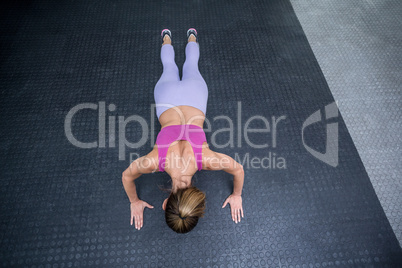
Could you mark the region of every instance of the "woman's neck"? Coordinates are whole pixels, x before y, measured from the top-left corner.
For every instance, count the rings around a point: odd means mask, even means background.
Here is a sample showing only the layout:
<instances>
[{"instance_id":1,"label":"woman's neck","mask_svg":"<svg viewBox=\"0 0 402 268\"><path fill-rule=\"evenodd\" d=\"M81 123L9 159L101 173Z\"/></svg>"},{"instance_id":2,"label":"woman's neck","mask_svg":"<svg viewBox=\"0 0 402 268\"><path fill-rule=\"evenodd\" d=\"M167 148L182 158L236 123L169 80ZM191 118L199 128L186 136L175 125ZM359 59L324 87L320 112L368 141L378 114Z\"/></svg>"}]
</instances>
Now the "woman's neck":
<instances>
[{"instance_id":1,"label":"woman's neck","mask_svg":"<svg viewBox=\"0 0 402 268\"><path fill-rule=\"evenodd\" d=\"M172 191L174 191L174 192L179 189L187 188L191 186L191 183L192 175L182 175L178 177L172 177Z\"/></svg>"}]
</instances>

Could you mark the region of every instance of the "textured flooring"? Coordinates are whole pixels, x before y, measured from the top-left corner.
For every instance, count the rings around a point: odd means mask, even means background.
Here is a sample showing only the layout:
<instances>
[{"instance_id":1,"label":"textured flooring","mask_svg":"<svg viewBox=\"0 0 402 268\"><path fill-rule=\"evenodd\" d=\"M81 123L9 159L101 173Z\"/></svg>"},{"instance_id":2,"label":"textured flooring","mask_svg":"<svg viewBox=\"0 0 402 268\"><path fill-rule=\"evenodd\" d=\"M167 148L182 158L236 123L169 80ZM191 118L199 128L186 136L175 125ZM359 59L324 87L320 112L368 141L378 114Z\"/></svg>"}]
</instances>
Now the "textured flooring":
<instances>
[{"instance_id":1,"label":"textured flooring","mask_svg":"<svg viewBox=\"0 0 402 268\"><path fill-rule=\"evenodd\" d=\"M370 1L325 0L321 1L307 0L291 0L292 4L340 110L379 199L401 245L402 243L402 92L402 2L398 0Z\"/></svg>"},{"instance_id":2,"label":"textured flooring","mask_svg":"<svg viewBox=\"0 0 402 268\"><path fill-rule=\"evenodd\" d=\"M326 107L335 101L289 0L257 1L173 1L165 2L121 0L117 1L10 1L6 9L1 8L0 93L0 163L1 184L0 193L0 266L5 267L324 267L394 267L402 263L402 251L375 192L342 116L334 111L329 119ZM209 87L207 114L213 132L206 132L212 149L234 157L260 159L272 157L285 159L286 168L254 166L249 162L244 163L246 176L243 193L245 217L238 225L232 221L228 207L221 209L222 203L232 190L232 176L223 172L201 171L194 176L193 183L207 194L207 212L192 232L182 235L176 234L166 225L161 204L168 195L157 186L169 187L169 176L165 173L146 174L136 181L139 197L156 207L145 211L143 228L139 231L129 224L129 203L121 182L121 173L129 166L131 153L142 155L150 151L159 126L153 117L153 88L162 71L160 59L160 30L167 27L172 30L177 64L181 70L184 60L185 34L188 27L199 29L201 51L200 70ZM270 147L262 149L246 143L245 137L234 137L234 147L217 148L230 139L230 132L215 133L230 124L226 121L212 118L222 115L232 119L236 128L242 130L247 119L257 115L272 123L272 117L286 116L276 129L276 147L271 140L273 132L250 133L249 138L255 144L270 143ZM319 152L326 152L327 129L336 125L339 140L331 139L329 145L339 144L339 161L335 167L318 160L306 150L302 140ZM74 137L83 142L98 142L95 147L85 149L74 146L68 139L66 124L70 118ZM146 143L138 148L124 146L124 138L134 143L142 138L144 129L151 131L145 134ZM146 127L131 121L124 129L121 122L133 115L144 117ZM302 131L303 123L314 114L326 116ZM80 104L92 105L71 117L67 116L73 108ZM249 128L266 128L263 120L254 120ZM240 33L248 42L233 42ZM103 124L98 124L103 116L107 116ZM239 101L242 108L238 114Z\"/></svg>"}]
</instances>

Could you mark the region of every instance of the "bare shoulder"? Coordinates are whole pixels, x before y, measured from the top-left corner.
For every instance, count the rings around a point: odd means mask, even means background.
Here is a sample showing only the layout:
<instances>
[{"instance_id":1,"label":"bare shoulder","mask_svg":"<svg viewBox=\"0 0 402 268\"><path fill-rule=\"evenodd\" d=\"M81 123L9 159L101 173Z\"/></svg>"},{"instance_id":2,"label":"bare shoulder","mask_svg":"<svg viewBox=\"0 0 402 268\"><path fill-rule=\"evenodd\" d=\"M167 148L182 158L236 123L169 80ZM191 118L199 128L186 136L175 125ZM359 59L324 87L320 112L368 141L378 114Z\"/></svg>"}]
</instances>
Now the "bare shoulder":
<instances>
[{"instance_id":1,"label":"bare shoulder","mask_svg":"<svg viewBox=\"0 0 402 268\"><path fill-rule=\"evenodd\" d=\"M218 159L223 157L227 155L211 150L206 142L205 141L202 147L202 157L203 161L209 161L214 158L218 158Z\"/></svg>"},{"instance_id":2,"label":"bare shoulder","mask_svg":"<svg viewBox=\"0 0 402 268\"><path fill-rule=\"evenodd\" d=\"M157 171L158 171L158 153L156 145L149 153L143 156L138 158L131 163L130 168L137 170L137 172L142 174L151 173Z\"/></svg>"},{"instance_id":3,"label":"bare shoulder","mask_svg":"<svg viewBox=\"0 0 402 268\"><path fill-rule=\"evenodd\" d=\"M159 171L159 163L158 152L157 145L155 145L153 149L146 155L147 161L150 162L152 171L150 172L154 172Z\"/></svg>"},{"instance_id":4,"label":"bare shoulder","mask_svg":"<svg viewBox=\"0 0 402 268\"><path fill-rule=\"evenodd\" d=\"M219 163L219 153L216 152L210 149L207 143L204 143L202 149L202 168L205 170L215 170L214 163L215 165L218 161Z\"/></svg>"},{"instance_id":5,"label":"bare shoulder","mask_svg":"<svg viewBox=\"0 0 402 268\"><path fill-rule=\"evenodd\" d=\"M212 150L211 151L207 142L204 142L202 145L202 152L203 156L206 155L211 155L209 154L214 153Z\"/></svg>"},{"instance_id":6,"label":"bare shoulder","mask_svg":"<svg viewBox=\"0 0 402 268\"><path fill-rule=\"evenodd\" d=\"M157 145L155 144L152 150L146 155L144 155L148 158L153 159L155 158L158 159L158 152Z\"/></svg>"},{"instance_id":7,"label":"bare shoulder","mask_svg":"<svg viewBox=\"0 0 402 268\"><path fill-rule=\"evenodd\" d=\"M202 165L204 170L222 170L231 174L236 174L240 172L243 172L243 168L241 164L237 162L231 157L225 154L216 152L211 150L208 148L203 148L203 150Z\"/></svg>"}]
</instances>

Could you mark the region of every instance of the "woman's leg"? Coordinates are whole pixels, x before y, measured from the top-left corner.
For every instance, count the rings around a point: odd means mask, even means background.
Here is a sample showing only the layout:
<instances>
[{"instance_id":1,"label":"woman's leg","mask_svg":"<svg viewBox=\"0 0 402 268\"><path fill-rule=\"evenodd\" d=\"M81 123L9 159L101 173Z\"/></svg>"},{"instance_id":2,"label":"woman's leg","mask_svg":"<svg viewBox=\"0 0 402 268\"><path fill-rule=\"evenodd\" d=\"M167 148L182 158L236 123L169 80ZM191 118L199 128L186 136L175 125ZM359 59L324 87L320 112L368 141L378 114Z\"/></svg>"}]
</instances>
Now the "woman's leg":
<instances>
[{"instance_id":1,"label":"woman's leg","mask_svg":"<svg viewBox=\"0 0 402 268\"><path fill-rule=\"evenodd\" d=\"M185 54L186 52L186 58L185 62L183 66L183 74L182 81L190 79L193 80L197 80L202 81L204 84L205 82L202 76L199 71L198 66L198 62L200 53L199 48L199 44L195 42L191 41L186 45Z\"/></svg>"},{"instance_id":2,"label":"woman's leg","mask_svg":"<svg viewBox=\"0 0 402 268\"><path fill-rule=\"evenodd\" d=\"M177 66L175 62L175 55L173 46L171 44L169 37L165 35L164 43L161 49L161 59L163 66L163 72L160 78L156 84L154 90L154 99L155 99L157 118L166 110L173 106L169 104L172 102L172 88L176 88L180 82L179 71Z\"/></svg>"},{"instance_id":3,"label":"woman's leg","mask_svg":"<svg viewBox=\"0 0 402 268\"><path fill-rule=\"evenodd\" d=\"M207 107L208 93L208 88L206 83L199 71L198 66L198 61L200 53L199 50L199 44L195 42L190 41L186 46L186 58L185 62L183 66L183 75L181 83L185 91L182 96L186 98L187 105L195 107L202 111L205 116ZM191 35L189 39L191 41Z\"/></svg>"},{"instance_id":4,"label":"woman's leg","mask_svg":"<svg viewBox=\"0 0 402 268\"><path fill-rule=\"evenodd\" d=\"M163 72L158 82L157 81L157 85L166 82L176 81L180 81L179 72L178 68L175 62L175 54L173 46L171 44L167 43L162 46L161 51L161 59L163 66Z\"/></svg>"}]
</instances>

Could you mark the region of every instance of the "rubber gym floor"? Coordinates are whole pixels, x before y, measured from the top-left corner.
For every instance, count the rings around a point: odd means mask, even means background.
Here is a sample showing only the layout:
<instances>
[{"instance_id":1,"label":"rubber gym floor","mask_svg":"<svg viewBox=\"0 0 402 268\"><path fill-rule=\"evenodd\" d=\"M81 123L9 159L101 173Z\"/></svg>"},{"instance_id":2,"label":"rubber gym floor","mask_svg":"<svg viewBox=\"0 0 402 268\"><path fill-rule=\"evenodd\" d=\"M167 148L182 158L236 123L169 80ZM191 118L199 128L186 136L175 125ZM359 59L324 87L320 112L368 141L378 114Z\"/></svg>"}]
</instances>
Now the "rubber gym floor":
<instances>
[{"instance_id":1,"label":"rubber gym floor","mask_svg":"<svg viewBox=\"0 0 402 268\"><path fill-rule=\"evenodd\" d=\"M1 4L0 104L1 166L1 267L397 267L402 265L402 251L394 231L378 197L340 110L317 58L320 39L300 24L316 14L303 13L302 5L289 0L247 1L8 1ZM160 127L155 116L153 88L162 72L160 57L160 31L167 27L172 31L177 63L181 71L185 58L186 30L191 27L198 29L201 54L198 67L209 87L206 133L211 149L230 155L243 164L245 171L243 195L244 218L237 225L232 221L228 207L221 209L222 203L232 190L232 177L221 171L199 171L193 178L194 185L207 194L206 214L192 232L178 235L167 226L161 205L167 194L159 189L170 185L168 173L147 174L136 180L138 196L156 207L144 210L144 227L139 231L129 224L129 203L121 182L121 175L133 159L150 151ZM254 133L248 129L268 130ZM217 131L232 127L233 131Z\"/></svg>"}]
</instances>

